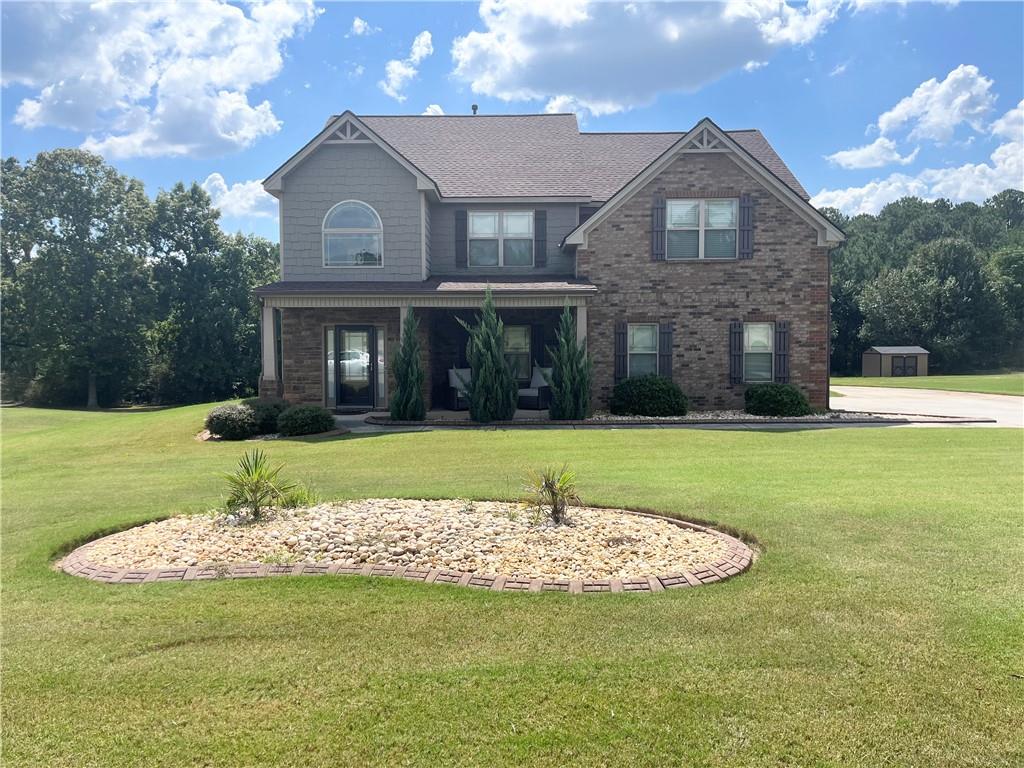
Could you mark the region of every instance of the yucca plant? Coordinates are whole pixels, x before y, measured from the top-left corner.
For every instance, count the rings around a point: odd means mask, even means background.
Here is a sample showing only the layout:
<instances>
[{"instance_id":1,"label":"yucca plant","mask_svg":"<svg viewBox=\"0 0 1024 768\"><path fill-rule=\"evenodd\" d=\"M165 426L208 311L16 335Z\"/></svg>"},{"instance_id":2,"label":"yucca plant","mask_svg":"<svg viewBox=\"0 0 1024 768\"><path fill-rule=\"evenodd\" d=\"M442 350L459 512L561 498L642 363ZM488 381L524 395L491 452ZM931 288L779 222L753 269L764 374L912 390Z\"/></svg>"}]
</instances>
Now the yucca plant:
<instances>
[{"instance_id":1,"label":"yucca plant","mask_svg":"<svg viewBox=\"0 0 1024 768\"><path fill-rule=\"evenodd\" d=\"M279 474L284 465L271 468L265 453L258 448L243 455L235 472L222 475L228 484L229 494L226 505L229 512L239 512L244 510L251 522L258 522L262 520L267 509L276 505L295 488L295 483L279 480Z\"/></svg>"},{"instance_id":2,"label":"yucca plant","mask_svg":"<svg viewBox=\"0 0 1024 768\"><path fill-rule=\"evenodd\" d=\"M560 469L552 466L539 470L530 470L524 489L530 494L530 504L534 509L548 517L554 524L559 525L567 521L566 511L568 506L582 503L577 492L576 473L570 470L565 463Z\"/></svg>"}]
</instances>

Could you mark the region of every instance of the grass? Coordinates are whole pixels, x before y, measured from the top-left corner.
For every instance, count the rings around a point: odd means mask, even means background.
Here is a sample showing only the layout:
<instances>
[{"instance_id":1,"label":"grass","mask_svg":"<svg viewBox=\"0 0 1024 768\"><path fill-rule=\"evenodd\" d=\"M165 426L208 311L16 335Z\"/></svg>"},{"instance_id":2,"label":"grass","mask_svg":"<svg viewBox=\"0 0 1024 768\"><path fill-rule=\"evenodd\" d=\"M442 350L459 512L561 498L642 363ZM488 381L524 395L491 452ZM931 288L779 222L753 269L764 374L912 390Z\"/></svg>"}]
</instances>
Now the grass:
<instances>
[{"instance_id":1,"label":"grass","mask_svg":"<svg viewBox=\"0 0 1024 768\"><path fill-rule=\"evenodd\" d=\"M749 573L720 585L658 594L586 596L499 594L378 579L318 577L114 587L52 572L49 558L72 542L100 531L217 503L223 488L216 473L230 471L247 445L194 441L205 407L105 413L3 408L2 651L5 766L390 765L1011 766L1024 762L1019 716L1024 706L1021 497L1022 430L870 429L775 432L671 430L451 431L265 443L270 458L332 498L388 495L491 498L515 495L523 468L570 460L586 502L650 507L729 525L756 535L764 554Z\"/></svg>"},{"instance_id":2,"label":"grass","mask_svg":"<svg viewBox=\"0 0 1024 768\"><path fill-rule=\"evenodd\" d=\"M943 375L916 377L831 377L830 384L836 386L867 386L909 388L1024 396L1024 371L990 374Z\"/></svg>"}]
</instances>

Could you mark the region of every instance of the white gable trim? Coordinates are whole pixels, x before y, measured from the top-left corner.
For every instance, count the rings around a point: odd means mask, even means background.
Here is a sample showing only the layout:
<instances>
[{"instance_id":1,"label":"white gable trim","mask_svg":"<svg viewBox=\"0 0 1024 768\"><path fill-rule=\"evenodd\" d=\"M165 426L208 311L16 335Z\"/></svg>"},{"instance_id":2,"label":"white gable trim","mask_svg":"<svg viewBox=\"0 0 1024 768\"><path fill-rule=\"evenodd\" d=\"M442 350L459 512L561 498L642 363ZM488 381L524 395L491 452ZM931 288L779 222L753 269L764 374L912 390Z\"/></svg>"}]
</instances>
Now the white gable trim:
<instances>
[{"instance_id":1,"label":"white gable trim","mask_svg":"<svg viewBox=\"0 0 1024 768\"><path fill-rule=\"evenodd\" d=\"M283 191L283 178L322 144L374 144L378 146L416 178L418 190L425 190L439 194L436 184L420 170L364 124L355 114L348 110L332 121L316 136L262 182L265 190L276 197Z\"/></svg>"},{"instance_id":2,"label":"white gable trim","mask_svg":"<svg viewBox=\"0 0 1024 768\"><path fill-rule=\"evenodd\" d=\"M830 246L846 240L844 234L808 203L752 156L708 118L704 118L693 128L617 192L592 216L569 233L563 241L563 245L574 245L587 248L587 234L603 220L609 216L653 178L663 171L682 154L713 153L725 154L740 167L751 174L818 232L818 246Z\"/></svg>"}]
</instances>

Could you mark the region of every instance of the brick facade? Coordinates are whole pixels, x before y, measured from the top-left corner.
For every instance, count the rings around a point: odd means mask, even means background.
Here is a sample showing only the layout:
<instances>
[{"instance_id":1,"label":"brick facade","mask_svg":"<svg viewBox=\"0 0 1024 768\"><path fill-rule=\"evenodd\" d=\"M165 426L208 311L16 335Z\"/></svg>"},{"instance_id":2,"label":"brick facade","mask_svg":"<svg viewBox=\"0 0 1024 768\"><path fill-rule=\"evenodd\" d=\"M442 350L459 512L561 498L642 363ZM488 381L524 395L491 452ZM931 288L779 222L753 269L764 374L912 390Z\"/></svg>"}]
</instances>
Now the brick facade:
<instances>
[{"instance_id":1,"label":"brick facade","mask_svg":"<svg viewBox=\"0 0 1024 768\"><path fill-rule=\"evenodd\" d=\"M829 326L829 273L827 248L819 247L815 230L753 177L723 154L683 155L589 233L587 248L577 250L577 274L598 286L601 297L588 303L588 344L594 360L594 401L597 408L607 407L614 381L614 327L616 322L674 322L672 376L698 408L742 408L745 386L729 384L729 322L734 321L790 321L790 382L804 390L815 408L827 406ZM753 258L749 260L705 261L651 261L651 202L657 192L669 197L735 197L748 192L756 202Z\"/></svg>"}]
</instances>

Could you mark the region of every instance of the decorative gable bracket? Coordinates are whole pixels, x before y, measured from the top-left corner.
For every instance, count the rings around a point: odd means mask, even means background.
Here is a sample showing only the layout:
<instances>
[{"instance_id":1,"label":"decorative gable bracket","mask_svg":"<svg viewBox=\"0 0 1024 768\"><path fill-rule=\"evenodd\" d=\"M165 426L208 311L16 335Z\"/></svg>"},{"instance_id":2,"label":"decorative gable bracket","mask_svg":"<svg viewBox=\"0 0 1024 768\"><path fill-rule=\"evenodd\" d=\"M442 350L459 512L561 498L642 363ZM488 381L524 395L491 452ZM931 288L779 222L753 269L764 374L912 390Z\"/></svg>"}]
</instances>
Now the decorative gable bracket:
<instances>
[{"instance_id":1,"label":"decorative gable bracket","mask_svg":"<svg viewBox=\"0 0 1024 768\"><path fill-rule=\"evenodd\" d=\"M360 143L364 144L373 143L360 129L351 122L346 122L341 126L330 137L323 142L326 144L347 144Z\"/></svg>"},{"instance_id":2,"label":"decorative gable bracket","mask_svg":"<svg viewBox=\"0 0 1024 768\"><path fill-rule=\"evenodd\" d=\"M695 136L689 138L682 148L685 152L687 150L704 151L719 149L726 149L717 136L706 128L698 131Z\"/></svg>"}]
</instances>

